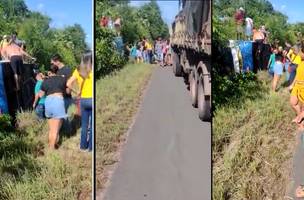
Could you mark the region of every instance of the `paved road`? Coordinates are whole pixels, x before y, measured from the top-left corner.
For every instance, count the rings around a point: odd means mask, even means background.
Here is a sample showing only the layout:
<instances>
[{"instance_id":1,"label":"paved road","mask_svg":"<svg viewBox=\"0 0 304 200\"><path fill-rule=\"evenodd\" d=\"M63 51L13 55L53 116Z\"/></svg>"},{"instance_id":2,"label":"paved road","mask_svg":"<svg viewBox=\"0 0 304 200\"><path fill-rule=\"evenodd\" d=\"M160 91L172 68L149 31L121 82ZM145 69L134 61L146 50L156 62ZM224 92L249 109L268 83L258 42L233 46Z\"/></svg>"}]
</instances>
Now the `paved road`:
<instances>
[{"instance_id":1,"label":"paved road","mask_svg":"<svg viewBox=\"0 0 304 200\"><path fill-rule=\"evenodd\" d=\"M300 185L304 185L304 158L304 142L302 139L302 134L304 134L304 132L300 134L297 134L297 144L295 153L293 157L293 162L291 179L287 188L287 196L288 196L296 200L297 199L304 199L302 198L296 198L295 195L296 188Z\"/></svg>"},{"instance_id":2,"label":"paved road","mask_svg":"<svg viewBox=\"0 0 304 200\"><path fill-rule=\"evenodd\" d=\"M211 124L199 120L197 110L191 107L190 97L182 78L178 78L174 77L171 67L169 68L157 68L152 76L151 82L148 88L141 108L122 153L122 159L113 175L111 184L106 193L104 200L207 200L211 199Z\"/></svg>"}]
</instances>

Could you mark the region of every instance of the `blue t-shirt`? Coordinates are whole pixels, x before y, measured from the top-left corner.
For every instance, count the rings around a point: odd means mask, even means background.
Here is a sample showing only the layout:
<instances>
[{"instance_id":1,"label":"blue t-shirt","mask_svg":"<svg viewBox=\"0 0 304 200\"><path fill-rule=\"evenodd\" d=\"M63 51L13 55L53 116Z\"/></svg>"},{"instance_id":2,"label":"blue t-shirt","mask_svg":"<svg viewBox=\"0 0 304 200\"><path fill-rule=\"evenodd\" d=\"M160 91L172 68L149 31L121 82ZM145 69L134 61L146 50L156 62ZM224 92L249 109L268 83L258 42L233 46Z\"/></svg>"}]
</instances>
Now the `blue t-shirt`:
<instances>
[{"instance_id":1,"label":"blue t-shirt","mask_svg":"<svg viewBox=\"0 0 304 200\"><path fill-rule=\"evenodd\" d=\"M136 47L132 47L131 50L130 54L132 58L133 57L136 57L137 52L135 51L137 51Z\"/></svg>"},{"instance_id":2,"label":"blue t-shirt","mask_svg":"<svg viewBox=\"0 0 304 200\"><path fill-rule=\"evenodd\" d=\"M38 80L35 86L35 95L41 90L41 86L43 81L39 80ZM40 98L39 99L38 104L40 104L44 105L45 100L45 96L44 96Z\"/></svg>"}]
</instances>

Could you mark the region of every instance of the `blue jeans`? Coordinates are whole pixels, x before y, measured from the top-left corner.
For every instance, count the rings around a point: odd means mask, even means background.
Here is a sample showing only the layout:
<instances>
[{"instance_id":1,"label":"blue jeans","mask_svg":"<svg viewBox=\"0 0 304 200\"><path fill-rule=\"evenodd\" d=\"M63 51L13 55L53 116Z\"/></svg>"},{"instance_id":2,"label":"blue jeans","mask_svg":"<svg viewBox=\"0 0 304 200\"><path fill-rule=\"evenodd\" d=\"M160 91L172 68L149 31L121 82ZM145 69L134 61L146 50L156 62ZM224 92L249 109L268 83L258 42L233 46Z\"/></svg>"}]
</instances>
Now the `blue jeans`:
<instances>
[{"instance_id":1,"label":"blue jeans","mask_svg":"<svg viewBox=\"0 0 304 200\"><path fill-rule=\"evenodd\" d=\"M35 112L39 119L45 119L45 108L44 104L38 104L35 109Z\"/></svg>"},{"instance_id":2,"label":"blue jeans","mask_svg":"<svg viewBox=\"0 0 304 200\"><path fill-rule=\"evenodd\" d=\"M286 80L289 80L289 77L290 75L288 71L288 67L290 63L287 61L284 66L285 71L286 75Z\"/></svg>"},{"instance_id":3,"label":"blue jeans","mask_svg":"<svg viewBox=\"0 0 304 200\"><path fill-rule=\"evenodd\" d=\"M163 53L161 52L157 52L157 60L162 63L163 61Z\"/></svg>"},{"instance_id":4,"label":"blue jeans","mask_svg":"<svg viewBox=\"0 0 304 200\"><path fill-rule=\"evenodd\" d=\"M288 85L291 85L294 80L294 79L296 75L296 71L297 65L293 64L289 65L291 66L291 71L289 76Z\"/></svg>"},{"instance_id":5,"label":"blue jeans","mask_svg":"<svg viewBox=\"0 0 304 200\"><path fill-rule=\"evenodd\" d=\"M81 131L80 148L83 149L87 149L90 151L92 151L92 136L93 132L92 121L92 98L82 98L80 99L81 115Z\"/></svg>"}]
</instances>

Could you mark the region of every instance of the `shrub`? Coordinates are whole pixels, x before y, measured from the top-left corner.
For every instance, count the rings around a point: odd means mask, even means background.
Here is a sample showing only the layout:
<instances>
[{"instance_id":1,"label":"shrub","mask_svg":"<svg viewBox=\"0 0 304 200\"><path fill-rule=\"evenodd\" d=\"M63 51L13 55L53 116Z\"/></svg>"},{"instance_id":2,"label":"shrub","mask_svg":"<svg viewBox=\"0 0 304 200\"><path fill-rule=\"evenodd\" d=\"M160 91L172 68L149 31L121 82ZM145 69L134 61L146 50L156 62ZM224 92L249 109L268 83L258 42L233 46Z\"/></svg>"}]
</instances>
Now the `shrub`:
<instances>
[{"instance_id":1,"label":"shrub","mask_svg":"<svg viewBox=\"0 0 304 200\"><path fill-rule=\"evenodd\" d=\"M123 56L119 55L115 48L114 39L115 36L113 31L109 29L105 28L100 28L98 27L96 31L96 49L95 74L96 78L99 78L108 74L115 70L120 68L126 63L127 59Z\"/></svg>"},{"instance_id":2,"label":"shrub","mask_svg":"<svg viewBox=\"0 0 304 200\"><path fill-rule=\"evenodd\" d=\"M262 82L258 80L256 75L252 72L242 73L239 74L235 73L228 75L222 75L217 72L217 70L213 69L212 89L213 101L212 101L214 110L215 108L228 104L232 105L236 105L240 104L242 100L247 99L252 99L256 98L260 96L261 92L266 89L262 86Z\"/></svg>"}]
</instances>

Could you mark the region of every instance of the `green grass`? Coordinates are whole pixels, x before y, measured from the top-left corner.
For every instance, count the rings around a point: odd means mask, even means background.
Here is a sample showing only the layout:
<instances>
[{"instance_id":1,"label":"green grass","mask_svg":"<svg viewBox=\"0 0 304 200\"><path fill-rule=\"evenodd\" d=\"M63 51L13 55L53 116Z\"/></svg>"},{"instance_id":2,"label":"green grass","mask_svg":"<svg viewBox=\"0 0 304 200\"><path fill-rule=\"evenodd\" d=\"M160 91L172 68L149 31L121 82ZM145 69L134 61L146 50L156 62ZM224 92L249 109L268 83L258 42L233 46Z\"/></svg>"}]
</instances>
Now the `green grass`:
<instances>
[{"instance_id":1,"label":"green grass","mask_svg":"<svg viewBox=\"0 0 304 200\"><path fill-rule=\"evenodd\" d=\"M123 137L130 125L133 117L137 110L141 98L142 91L148 81L153 69L152 65L144 64L128 64L121 70L116 72L111 75L99 80L96 85L96 169L97 189L103 189L108 178L105 172L105 168L114 164L118 160L115 157L119 145L124 138Z\"/></svg>"},{"instance_id":2,"label":"green grass","mask_svg":"<svg viewBox=\"0 0 304 200\"><path fill-rule=\"evenodd\" d=\"M0 135L0 189L0 199L11 200L38 200L43 199L66 200L86 200L91 199L92 177L92 153L79 152L80 128L73 134L67 135L61 132L61 144L58 150L52 152L48 148L48 129L46 121L39 122L36 118L35 114L30 112L18 113L18 129L11 132L1 132ZM72 114L71 120L75 117ZM71 111L76 108L72 108Z\"/></svg>"},{"instance_id":3,"label":"green grass","mask_svg":"<svg viewBox=\"0 0 304 200\"><path fill-rule=\"evenodd\" d=\"M213 153L212 157L213 167L213 199L219 200L228 199L234 200L249 199L283 199L290 174L291 163L295 142L295 137L291 134L296 132L296 125L290 122L296 116L289 105L289 92L281 86L278 93L270 92L270 81L265 72L261 72L258 76L261 83L259 87L263 93L258 98L241 100L232 104L226 104L216 110L213 120L213 141L212 145ZM258 91L248 91L248 93L254 93Z\"/></svg>"}]
</instances>

